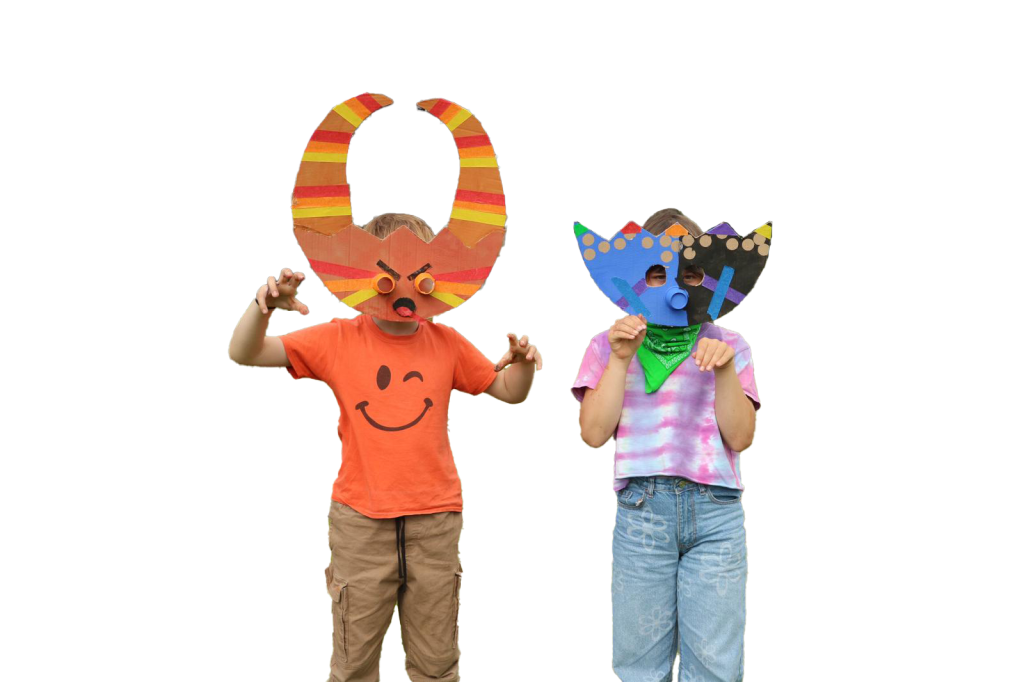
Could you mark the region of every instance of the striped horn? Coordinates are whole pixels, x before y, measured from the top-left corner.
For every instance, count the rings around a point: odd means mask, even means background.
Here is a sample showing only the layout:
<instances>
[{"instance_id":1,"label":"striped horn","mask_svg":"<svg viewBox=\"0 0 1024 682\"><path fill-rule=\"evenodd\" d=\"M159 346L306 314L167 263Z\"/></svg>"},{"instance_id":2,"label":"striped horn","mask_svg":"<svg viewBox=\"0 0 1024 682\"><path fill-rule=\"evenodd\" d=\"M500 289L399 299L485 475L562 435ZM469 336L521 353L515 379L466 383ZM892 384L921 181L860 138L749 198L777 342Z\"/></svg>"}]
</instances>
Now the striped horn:
<instances>
[{"instance_id":1,"label":"striped horn","mask_svg":"<svg viewBox=\"0 0 1024 682\"><path fill-rule=\"evenodd\" d=\"M391 99L382 95L365 93L339 104L328 113L311 137L303 154L292 197L293 226L306 228L328 236L353 225L350 192L346 176L346 169L349 141L360 124L374 112L393 103Z\"/></svg>"},{"instance_id":2,"label":"striped horn","mask_svg":"<svg viewBox=\"0 0 1024 682\"><path fill-rule=\"evenodd\" d=\"M460 172L454 204L447 229L453 233L468 247L476 245L480 240L493 232L505 232L506 215L504 194L494 150L488 137L479 120L463 107L443 99L429 99L418 103L418 108L428 112L443 122L453 134L460 158Z\"/></svg>"}]
</instances>

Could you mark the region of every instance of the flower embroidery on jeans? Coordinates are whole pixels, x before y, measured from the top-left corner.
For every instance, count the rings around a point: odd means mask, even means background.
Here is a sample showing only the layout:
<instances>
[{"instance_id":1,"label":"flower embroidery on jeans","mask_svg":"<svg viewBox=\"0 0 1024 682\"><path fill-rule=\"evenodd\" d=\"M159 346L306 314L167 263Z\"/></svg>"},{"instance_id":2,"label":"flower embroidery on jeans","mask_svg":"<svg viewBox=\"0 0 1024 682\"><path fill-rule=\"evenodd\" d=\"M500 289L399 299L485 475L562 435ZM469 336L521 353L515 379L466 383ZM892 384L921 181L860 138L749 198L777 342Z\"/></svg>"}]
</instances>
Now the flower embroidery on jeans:
<instances>
[{"instance_id":1,"label":"flower embroidery on jeans","mask_svg":"<svg viewBox=\"0 0 1024 682\"><path fill-rule=\"evenodd\" d=\"M742 553L733 553L731 544L725 542L717 556L706 554L701 557L702 568L699 574L702 581L710 585L714 585L719 596L723 596L728 592L729 584L738 582L742 574L741 568L742 562Z\"/></svg>"},{"instance_id":2,"label":"flower embroidery on jeans","mask_svg":"<svg viewBox=\"0 0 1024 682\"><path fill-rule=\"evenodd\" d=\"M678 588L682 593L684 597L688 598L692 597L692 579L687 575L680 574L680 578Z\"/></svg>"},{"instance_id":3,"label":"flower embroidery on jeans","mask_svg":"<svg viewBox=\"0 0 1024 682\"><path fill-rule=\"evenodd\" d=\"M650 615L641 615L639 619L641 635L651 635L652 641L656 641L670 630L675 620L675 614L660 607L655 607Z\"/></svg>"},{"instance_id":4,"label":"flower embroidery on jeans","mask_svg":"<svg viewBox=\"0 0 1024 682\"><path fill-rule=\"evenodd\" d=\"M613 594L618 594L624 592L625 588L625 581L622 569L613 568L612 590Z\"/></svg>"},{"instance_id":5,"label":"flower embroidery on jeans","mask_svg":"<svg viewBox=\"0 0 1024 682\"><path fill-rule=\"evenodd\" d=\"M643 678L643 682L664 682L670 677L670 673L666 674L656 669L651 671Z\"/></svg>"},{"instance_id":6,"label":"flower embroidery on jeans","mask_svg":"<svg viewBox=\"0 0 1024 682\"><path fill-rule=\"evenodd\" d=\"M705 682L704 676L696 671L695 667L691 664L688 669L688 670L680 668L682 682Z\"/></svg>"},{"instance_id":7,"label":"flower embroidery on jeans","mask_svg":"<svg viewBox=\"0 0 1024 682\"><path fill-rule=\"evenodd\" d=\"M703 638L699 646L698 658L700 661L707 669L716 659L707 640Z\"/></svg>"},{"instance_id":8,"label":"flower embroidery on jeans","mask_svg":"<svg viewBox=\"0 0 1024 682\"><path fill-rule=\"evenodd\" d=\"M669 536L665 531L668 525L664 520L655 516L651 510L647 509L640 514L638 519L635 514L630 514L628 518L629 527L626 532L629 538L641 540L644 548L648 552L652 551L658 542L669 542Z\"/></svg>"}]
</instances>

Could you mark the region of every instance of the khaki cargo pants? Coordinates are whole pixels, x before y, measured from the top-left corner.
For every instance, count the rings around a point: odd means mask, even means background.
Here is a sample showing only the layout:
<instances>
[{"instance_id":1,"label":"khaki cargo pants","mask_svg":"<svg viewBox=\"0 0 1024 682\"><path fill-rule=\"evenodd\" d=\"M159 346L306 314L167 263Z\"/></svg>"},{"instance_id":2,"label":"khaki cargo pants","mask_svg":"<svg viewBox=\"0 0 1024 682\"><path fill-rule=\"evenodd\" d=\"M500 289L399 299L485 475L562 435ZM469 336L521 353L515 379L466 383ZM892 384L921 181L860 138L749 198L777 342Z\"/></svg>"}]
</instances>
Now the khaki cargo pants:
<instances>
[{"instance_id":1,"label":"khaki cargo pants","mask_svg":"<svg viewBox=\"0 0 1024 682\"><path fill-rule=\"evenodd\" d=\"M409 678L414 682L432 680L457 681L459 655L457 622L461 573L458 555L458 543L462 526L462 513L446 512L381 520L365 517L349 507L332 500L330 515L331 564L326 570L328 591L333 601L334 631L330 682L378 682L382 643L397 603Z\"/></svg>"}]
</instances>

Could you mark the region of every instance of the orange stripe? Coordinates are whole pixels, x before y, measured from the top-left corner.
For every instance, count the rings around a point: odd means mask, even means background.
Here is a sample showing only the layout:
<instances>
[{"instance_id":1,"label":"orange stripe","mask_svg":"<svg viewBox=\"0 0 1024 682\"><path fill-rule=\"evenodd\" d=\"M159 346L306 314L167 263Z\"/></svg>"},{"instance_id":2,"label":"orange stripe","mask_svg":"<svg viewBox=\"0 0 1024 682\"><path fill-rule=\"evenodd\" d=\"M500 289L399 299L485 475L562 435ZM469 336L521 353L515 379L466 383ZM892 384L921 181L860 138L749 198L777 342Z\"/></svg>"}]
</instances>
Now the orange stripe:
<instances>
[{"instance_id":1,"label":"orange stripe","mask_svg":"<svg viewBox=\"0 0 1024 682\"><path fill-rule=\"evenodd\" d=\"M495 152L492 146L484 146L482 147L464 148L458 150L460 158L467 158L490 157L495 156Z\"/></svg>"},{"instance_id":2,"label":"orange stripe","mask_svg":"<svg viewBox=\"0 0 1024 682\"><path fill-rule=\"evenodd\" d=\"M454 207L502 215L506 215L505 206L490 205L474 203L463 201L454 201Z\"/></svg>"},{"instance_id":3,"label":"orange stripe","mask_svg":"<svg viewBox=\"0 0 1024 682\"><path fill-rule=\"evenodd\" d=\"M325 283L327 287L331 292L336 293L359 290L368 288L373 289L373 279L345 279L343 280L330 280Z\"/></svg>"},{"instance_id":4,"label":"orange stripe","mask_svg":"<svg viewBox=\"0 0 1024 682\"><path fill-rule=\"evenodd\" d=\"M350 197L310 197L308 198L295 198L293 202L293 208L333 207L344 207L351 206L351 201Z\"/></svg>"},{"instance_id":5,"label":"orange stripe","mask_svg":"<svg viewBox=\"0 0 1024 682\"><path fill-rule=\"evenodd\" d=\"M438 118L445 123L450 121L455 118L455 115L459 113L459 108L453 103L449 108L445 109Z\"/></svg>"},{"instance_id":6,"label":"orange stripe","mask_svg":"<svg viewBox=\"0 0 1024 682\"><path fill-rule=\"evenodd\" d=\"M329 142L310 141L307 146L305 151L310 152L344 153L347 153L349 145Z\"/></svg>"},{"instance_id":7,"label":"orange stripe","mask_svg":"<svg viewBox=\"0 0 1024 682\"><path fill-rule=\"evenodd\" d=\"M436 281L435 286L435 292L447 293L465 296L471 295L480 289L481 285L477 285L452 282Z\"/></svg>"},{"instance_id":8,"label":"orange stripe","mask_svg":"<svg viewBox=\"0 0 1024 682\"><path fill-rule=\"evenodd\" d=\"M366 119L371 113L368 108L357 99L353 98L345 102L348 107L362 119Z\"/></svg>"}]
</instances>

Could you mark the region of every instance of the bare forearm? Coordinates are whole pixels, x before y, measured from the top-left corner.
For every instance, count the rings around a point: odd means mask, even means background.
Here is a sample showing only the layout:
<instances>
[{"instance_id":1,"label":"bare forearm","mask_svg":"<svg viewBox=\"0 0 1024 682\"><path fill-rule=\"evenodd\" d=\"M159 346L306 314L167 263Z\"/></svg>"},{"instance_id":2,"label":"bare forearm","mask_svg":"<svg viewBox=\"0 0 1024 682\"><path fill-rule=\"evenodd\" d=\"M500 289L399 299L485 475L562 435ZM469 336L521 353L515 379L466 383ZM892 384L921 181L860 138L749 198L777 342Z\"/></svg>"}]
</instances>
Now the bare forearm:
<instances>
[{"instance_id":1,"label":"bare forearm","mask_svg":"<svg viewBox=\"0 0 1024 682\"><path fill-rule=\"evenodd\" d=\"M755 411L752 403L743 390L733 365L731 361L728 364L715 370L715 413L721 435L726 444L734 451L739 452L749 447L753 439L755 424Z\"/></svg>"},{"instance_id":2,"label":"bare forearm","mask_svg":"<svg viewBox=\"0 0 1024 682\"><path fill-rule=\"evenodd\" d=\"M264 315L254 300L248 306L235 328L229 347L229 357L238 364L253 364L263 351L269 321L272 311Z\"/></svg>"},{"instance_id":3,"label":"bare forearm","mask_svg":"<svg viewBox=\"0 0 1024 682\"><path fill-rule=\"evenodd\" d=\"M582 402L580 416L581 437L589 446L598 447L604 444L614 433L619 421L622 409L628 360L623 360L613 355L609 360L605 370L596 388L587 391Z\"/></svg>"},{"instance_id":4,"label":"bare forearm","mask_svg":"<svg viewBox=\"0 0 1024 682\"><path fill-rule=\"evenodd\" d=\"M515 363L503 369L502 374L505 378L505 389L508 393L508 404L522 404L529 396L529 392L534 389L534 382L537 378L537 363Z\"/></svg>"}]
</instances>

